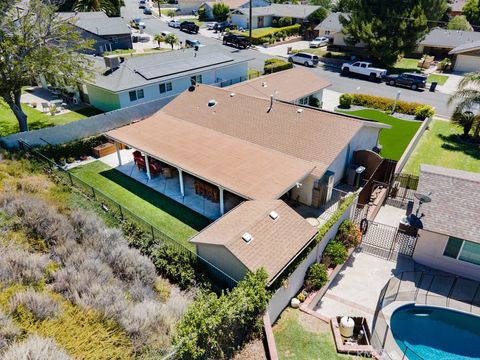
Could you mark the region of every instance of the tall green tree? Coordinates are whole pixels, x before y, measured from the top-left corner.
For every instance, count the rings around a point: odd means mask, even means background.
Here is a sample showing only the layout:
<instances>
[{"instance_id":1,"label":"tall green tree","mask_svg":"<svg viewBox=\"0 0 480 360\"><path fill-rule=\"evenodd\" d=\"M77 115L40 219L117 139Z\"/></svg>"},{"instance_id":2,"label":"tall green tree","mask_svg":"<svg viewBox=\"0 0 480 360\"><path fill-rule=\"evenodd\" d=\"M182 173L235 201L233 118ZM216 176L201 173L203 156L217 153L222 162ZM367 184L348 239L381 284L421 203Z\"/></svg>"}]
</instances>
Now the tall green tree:
<instances>
[{"instance_id":1,"label":"tall green tree","mask_svg":"<svg viewBox=\"0 0 480 360\"><path fill-rule=\"evenodd\" d=\"M478 0L468 0L464 6L462 10L463 14L469 22L472 25L476 26L480 25L480 1Z\"/></svg>"},{"instance_id":2,"label":"tall green tree","mask_svg":"<svg viewBox=\"0 0 480 360\"><path fill-rule=\"evenodd\" d=\"M447 25L447 29L452 30L457 30L472 31L473 29L471 25L468 21L465 16L461 15L460 16L456 16L449 21Z\"/></svg>"},{"instance_id":3,"label":"tall green tree","mask_svg":"<svg viewBox=\"0 0 480 360\"><path fill-rule=\"evenodd\" d=\"M89 75L90 61L77 51L91 48L92 42L82 39L75 27L71 24L71 20L62 18L56 13L56 7L43 0L30 0L25 7L16 0L0 0L0 96L9 106L18 120L20 131L28 131L27 115L23 112L20 100L22 87L32 84L35 78L42 75L53 83L74 86Z\"/></svg>"},{"instance_id":4,"label":"tall green tree","mask_svg":"<svg viewBox=\"0 0 480 360\"><path fill-rule=\"evenodd\" d=\"M350 12L354 9L356 2L356 0L337 0L332 6L332 11L335 12Z\"/></svg>"},{"instance_id":5,"label":"tall green tree","mask_svg":"<svg viewBox=\"0 0 480 360\"><path fill-rule=\"evenodd\" d=\"M414 0L402 1L380 0L358 0L353 9L350 18L340 17L343 25L343 32L347 35L346 40L351 45L361 42L366 44L372 57L384 65L390 65L396 62L399 56L414 50L418 41L428 32L430 22L438 20L443 14L433 15L428 7L443 8L447 0Z\"/></svg>"},{"instance_id":6,"label":"tall green tree","mask_svg":"<svg viewBox=\"0 0 480 360\"><path fill-rule=\"evenodd\" d=\"M227 20L228 16L229 16L230 10L229 6L225 4L220 2L221 3L214 3L212 8L212 12L214 17L216 21L222 22Z\"/></svg>"}]
</instances>

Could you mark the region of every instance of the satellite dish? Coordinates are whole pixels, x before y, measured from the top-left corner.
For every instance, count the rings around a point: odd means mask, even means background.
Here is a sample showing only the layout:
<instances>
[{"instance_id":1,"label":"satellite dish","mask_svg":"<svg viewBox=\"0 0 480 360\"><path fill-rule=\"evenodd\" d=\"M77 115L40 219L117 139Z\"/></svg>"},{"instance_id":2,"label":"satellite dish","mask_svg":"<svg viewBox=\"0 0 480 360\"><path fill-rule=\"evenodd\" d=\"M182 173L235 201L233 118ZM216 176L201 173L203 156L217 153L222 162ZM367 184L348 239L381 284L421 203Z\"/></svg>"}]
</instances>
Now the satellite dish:
<instances>
[{"instance_id":1,"label":"satellite dish","mask_svg":"<svg viewBox=\"0 0 480 360\"><path fill-rule=\"evenodd\" d=\"M422 203L427 203L431 202L431 198L427 195L422 194L418 193L415 193L414 195L416 199L417 199Z\"/></svg>"}]
</instances>

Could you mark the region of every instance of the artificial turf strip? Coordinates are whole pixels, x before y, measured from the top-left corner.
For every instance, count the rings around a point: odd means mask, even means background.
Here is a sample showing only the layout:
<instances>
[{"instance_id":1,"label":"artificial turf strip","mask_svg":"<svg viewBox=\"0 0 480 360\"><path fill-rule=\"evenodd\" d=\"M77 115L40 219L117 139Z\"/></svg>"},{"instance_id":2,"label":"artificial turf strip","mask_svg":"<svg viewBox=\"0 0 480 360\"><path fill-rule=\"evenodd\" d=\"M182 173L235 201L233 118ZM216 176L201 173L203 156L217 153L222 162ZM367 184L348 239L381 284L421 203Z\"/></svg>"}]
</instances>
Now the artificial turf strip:
<instances>
[{"instance_id":1,"label":"artificial turf strip","mask_svg":"<svg viewBox=\"0 0 480 360\"><path fill-rule=\"evenodd\" d=\"M298 315L298 310L287 308L282 314L273 329L278 354L280 360L286 359L305 360L340 360L351 359L351 357L337 354L333 338L331 332L317 333L307 331L300 322ZM315 321L322 321L317 319Z\"/></svg>"},{"instance_id":2,"label":"artificial turf strip","mask_svg":"<svg viewBox=\"0 0 480 360\"><path fill-rule=\"evenodd\" d=\"M382 129L380 133L379 141L382 146L381 155L385 158L395 160L399 160L420 126L421 126L421 122L417 121L411 121L399 119L386 114L380 111L365 109L364 110L350 111L341 111L343 113L360 117L370 120L387 124L393 127L390 129Z\"/></svg>"},{"instance_id":3,"label":"artificial turf strip","mask_svg":"<svg viewBox=\"0 0 480 360\"><path fill-rule=\"evenodd\" d=\"M151 224L171 237L192 249L195 247L187 241L187 240L208 225L211 221L205 217L124 174L99 161L96 161L89 164L72 169L72 173L91 186L99 190L133 213Z\"/></svg>"},{"instance_id":4,"label":"artificial turf strip","mask_svg":"<svg viewBox=\"0 0 480 360\"><path fill-rule=\"evenodd\" d=\"M423 135L405 166L402 172L418 176L420 168L420 164L427 164L474 172L480 172L480 147L476 144L464 142L458 137L462 133L462 129L448 121L439 120L433 120L428 129Z\"/></svg>"}]
</instances>

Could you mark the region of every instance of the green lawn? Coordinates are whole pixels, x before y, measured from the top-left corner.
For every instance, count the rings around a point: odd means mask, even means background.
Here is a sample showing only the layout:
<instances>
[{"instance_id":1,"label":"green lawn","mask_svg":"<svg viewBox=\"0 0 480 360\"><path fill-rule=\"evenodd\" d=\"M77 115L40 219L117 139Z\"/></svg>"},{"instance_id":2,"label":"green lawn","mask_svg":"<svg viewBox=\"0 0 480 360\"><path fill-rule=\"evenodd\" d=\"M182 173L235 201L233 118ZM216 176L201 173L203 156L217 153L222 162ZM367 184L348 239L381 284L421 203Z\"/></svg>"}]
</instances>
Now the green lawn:
<instances>
[{"instance_id":1,"label":"green lawn","mask_svg":"<svg viewBox=\"0 0 480 360\"><path fill-rule=\"evenodd\" d=\"M325 46L324 48L312 48L304 49L297 52L303 52L315 54L321 57L323 57L328 53L330 53L330 57L333 58L342 59L346 59L346 60L350 58L349 54L348 54L344 52L339 52L327 51Z\"/></svg>"},{"instance_id":2,"label":"green lawn","mask_svg":"<svg viewBox=\"0 0 480 360\"><path fill-rule=\"evenodd\" d=\"M403 170L407 174L419 175L419 168L420 164L428 164L468 171L476 172L480 172L480 147L476 145L464 143L458 139L457 135L462 133L461 128L454 125L449 122L440 120L434 120L429 126L429 130L426 131L412 154Z\"/></svg>"},{"instance_id":3,"label":"green lawn","mask_svg":"<svg viewBox=\"0 0 480 360\"><path fill-rule=\"evenodd\" d=\"M305 316L312 316L300 313L300 311L289 308L285 310L276 324L273 329L279 359L312 360L339 360L352 359L351 357L343 355L337 353L332 334L330 333L328 324L324 324L325 331L317 332L308 331L302 324L301 318ZM312 317L312 321L316 321L321 322L321 320Z\"/></svg>"},{"instance_id":4,"label":"green lawn","mask_svg":"<svg viewBox=\"0 0 480 360\"><path fill-rule=\"evenodd\" d=\"M72 169L73 173L86 183L98 189L135 214L150 223L176 240L193 249L193 245L187 242L188 239L210 223L208 219L171 199L159 193L99 161L98 161L79 167Z\"/></svg>"},{"instance_id":5,"label":"green lawn","mask_svg":"<svg viewBox=\"0 0 480 360\"><path fill-rule=\"evenodd\" d=\"M448 80L448 76L444 75L436 74L430 74L427 79L427 82L431 83L432 82L436 82L440 85L444 85L447 80Z\"/></svg>"},{"instance_id":6,"label":"green lawn","mask_svg":"<svg viewBox=\"0 0 480 360\"><path fill-rule=\"evenodd\" d=\"M386 124L391 125L392 129L382 129L380 135L379 142L383 146L381 154L384 158L399 160L413 137L420 126L422 122L402 120L386 114L380 111L365 109L366 110L348 111L340 111L349 114Z\"/></svg>"},{"instance_id":7,"label":"green lawn","mask_svg":"<svg viewBox=\"0 0 480 360\"><path fill-rule=\"evenodd\" d=\"M31 130L65 124L102 113L100 110L91 107L87 107L80 110L70 112L65 114L53 116L41 112L29 106L23 104L22 107L28 118L29 129ZM19 131L18 121L11 110L4 102L0 101L0 136L6 136Z\"/></svg>"},{"instance_id":8,"label":"green lawn","mask_svg":"<svg viewBox=\"0 0 480 360\"><path fill-rule=\"evenodd\" d=\"M389 74L397 74L405 72L421 72L419 68L417 67L418 59L404 58L402 58L394 65L388 68L387 69Z\"/></svg>"}]
</instances>

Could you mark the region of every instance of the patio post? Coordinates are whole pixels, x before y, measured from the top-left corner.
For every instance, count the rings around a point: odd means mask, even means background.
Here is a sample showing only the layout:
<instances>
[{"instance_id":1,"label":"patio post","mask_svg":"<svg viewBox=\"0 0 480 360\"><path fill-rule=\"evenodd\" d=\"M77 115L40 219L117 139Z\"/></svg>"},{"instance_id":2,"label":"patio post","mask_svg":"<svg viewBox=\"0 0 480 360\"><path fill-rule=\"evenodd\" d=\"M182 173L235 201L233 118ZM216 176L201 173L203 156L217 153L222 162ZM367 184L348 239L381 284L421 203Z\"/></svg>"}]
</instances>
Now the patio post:
<instances>
[{"instance_id":1,"label":"patio post","mask_svg":"<svg viewBox=\"0 0 480 360\"><path fill-rule=\"evenodd\" d=\"M183 177L183 173L182 169L178 168L179 176L180 191L182 196L184 196L184 186Z\"/></svg>"},{"instance_id":2,"label":"patio post","mask_svg":"<svg viewBox=\"0 0 480 360\"><path fill-rule=\"evenodd\" d=\"M151 177L149 165L148 155L144 154L146 168L146 172L148 180L151 180Z\"/></svg>"},{"instance_id":3,"label":"patio post","mask_svg":"<svg viewBox=\"0 0 480 360\"><path fill-rule=\"evenodd\" d=\"M122 164L120 152L119 146L118 142L115 142L116 151L118 159L118 162L119 166L122 166Z\"/></svg>"},{"instance_id":4,"label":"patio post","mask_svg":"<svg viewBox=\"0 0 480 360\"><path fill-rule=\"evenodd\" d=\"M224 215L224 190L223 188L219 186L220 204L220 211L221 215Z\"/></svg>"}]
</instances>

